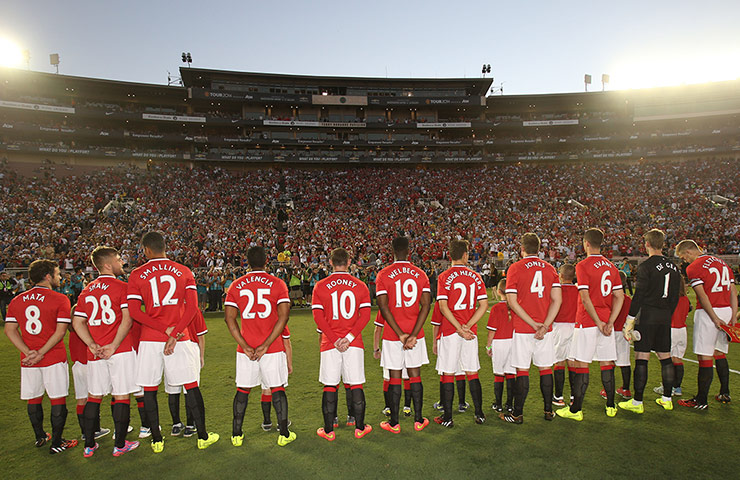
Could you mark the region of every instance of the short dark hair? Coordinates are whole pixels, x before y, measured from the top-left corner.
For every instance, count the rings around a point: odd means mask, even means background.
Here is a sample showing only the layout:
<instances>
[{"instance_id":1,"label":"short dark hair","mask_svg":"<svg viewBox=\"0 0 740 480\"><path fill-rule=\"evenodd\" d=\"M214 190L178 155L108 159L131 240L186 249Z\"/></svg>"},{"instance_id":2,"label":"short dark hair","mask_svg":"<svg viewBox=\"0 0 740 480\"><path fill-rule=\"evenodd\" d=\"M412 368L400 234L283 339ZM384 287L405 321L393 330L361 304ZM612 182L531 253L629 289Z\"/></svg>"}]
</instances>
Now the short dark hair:
<instances>
[{"instance_id":1,"label":"short dark hair","mask_svg":"<svg viewBox=\"0 0 740 480\"><path fill-rule=\"evenodd\" d=\"M561 266L559 270L560 275L562 275L565 280L572 281L575 279L575 265L567 263Z\"/></svg>"},{"instance_id":2,"label":"short dark hair","mask_svg":"<svg viewBox=\"0 0 740 480\"><path fill-rule=\"evenodd\" d=\"M29 278L32 283L36 284L44 280L47 275L54 275L54 271L58 266L57 262L46 259L39 259L32 262L29 266L28 270Z\"/></svg>"},{"instance_id":3,"label":"short dark hair","mask_svg":"<svg viewBox=\"0 0 740 480\"><path fill-rule=\"evenodd\" d=\"M595 228L589 228L585 233L583 238L593 247L600 248L603 242L604 237L604 233L601 229Z\"/></svg>"},{"instance_id":4,"label":"short dark hair","mask_svg":"<svg viewBox=\"0 0 740 480\"><path fill-rule=\"evenodd\" d=\"M97 246L93 251L90 258L92 263L99 272L103 262L110 257L114 257L120 254L115 248L107 246Z\"/></svg>"},{"instance_id":5,"label":"short dark hair","mask_svg":"<svg viewBox=\"0 0 740 480\"><path fill-rule=\"evenodd\" d=\"M651 248L658 250L662 249L664 245L665 237L665 233L658 229L650 229L644 236L645 240Z\"/></svg>"},{"instance_id":6,"label":"short dark hair","mask_svg":"<svg viewBox=\"0 0 740 480\"><path fill-rule=\"evenodd\" d=\"M264 268L266 263L267 257L264 247L260 246L254 246L249 248L247 254L247 258L249 266L253 269L260 268Z\"/></svg>"},{"instance_id":7,"label":"short dark hair","mask_svg":"<svg viewBox=\"0 0 740 480\"><path fill-rule=\"evenodd\" d=\"M540 240L536 233L529 232L522 235L520 241L522 247L526 254L535 254L539 252L540 246Z\"/></svg>"},{"instance_id":8,"label":"short dark hair","mask_svg":"<svg viewBox=\"0 0 740 480\"><path fill-rule=\"evenodd\" d=\"M141 242L142 246L150 249L155 253L165 253L166 245L164 237L162 233L155 231L150 231L142 236Z\"/></svg>"},{"instance_id":9,"label":"short dark hair","mask_svg":"<svg viewBox=\"0 0 740 480\"><path fill-rule=\"evenodd\" d=\"M468 252L469 244L467 240L453 240L449 242L449 247L450 255L451 259L456 261L461 260L464 254Z\"/></svg>"},{"instance_id":10,"label":"short dark hair","mask_svg":"<svg viewBox=\"0 0 740 480\"><path fill-rule=\"evenodd\" d=\"M345 249L340 247L335 249L331 251L330 258L331 263L335 267L339 266L340 267L349 265L349 253Z\"/></svg>"},{"instance_id":11,"label":"short dark hair","mask_svg":"<svg viewBox=\"0 0 740 480\"><path fill-rule=\"evenodd\" d=\"M395 238L392 242L392 247L395 255L407 255L409 251L409 239L404 236L400 236Z\"/></svg>"}]
</instances>

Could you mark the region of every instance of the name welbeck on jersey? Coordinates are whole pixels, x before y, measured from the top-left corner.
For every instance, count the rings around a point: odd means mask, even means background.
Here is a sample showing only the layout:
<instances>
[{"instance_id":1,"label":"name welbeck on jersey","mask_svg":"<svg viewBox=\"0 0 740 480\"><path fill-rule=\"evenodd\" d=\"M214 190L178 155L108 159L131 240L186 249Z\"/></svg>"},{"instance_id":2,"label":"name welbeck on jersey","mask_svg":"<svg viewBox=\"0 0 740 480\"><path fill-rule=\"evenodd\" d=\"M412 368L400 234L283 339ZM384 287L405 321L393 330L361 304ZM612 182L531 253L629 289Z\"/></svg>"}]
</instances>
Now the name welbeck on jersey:
<instances>
[{"instance_id":1,"label":"name welbeck on jersey","mask_svg":"<svg viewBox=\"0 0 740 480\"><path fill-rule=\"evenodd\" d=\"M482 280L480 278L476 273L467 269L457 269L446 279L445 284L449 287L455 279L462 275L470 277L476 280L476 284L482 284Z\"/></svg>"},{"instance_id":2,"label":"name welbeck on jersey","mask_svg":"<svg viewBox=\"0 0 740 480\"><path fill-rule=\"evenodd\" d=\"M25 294L22 298L24 302L29 301L35 301L44 302L46 296L38 292L33 292L35 293Z\"/></svg>"},{"instance_id":3,"label":"name welbeck on jersey","mask_svg":"<svg viewBox=\"0 0 740 480\"><path fill-rule=\"evenodd\" d=\"M402 268L397 268L392 271L392 272L388 274L389 279L393 279L398 275L403 273L412 275L416 278L419 278L419 272L411 268L407 267L400 267Z\"/></svg>"},{"instance_id":4,"label":"name welbeck on jersey","mask_svg":"<svg viewBox=\"0 0 740 480\"><path fill-rule=\"evenodd\" d=\"M235 288L240 289L246 286L251 283L256 283L256 282L264 284L269 287L272 287L274 282L270 280L265 277L257 275L251 275L238 283Z\"/></svg>"},{"instance_id":5,"label":"name welbeck on jersey","mask_svg":"<svg viewBox=\"0 0 740 480\"><path fill-rule=\"evenodd\" d=\"M182 276L182 272L174 266L165 264L159 265L153 264L155 265L148 266L146 270L140 274L140 279L144 280L151 274L158 271L168 271L173 273L180 278Z\"/></svg>"}]
</instances>

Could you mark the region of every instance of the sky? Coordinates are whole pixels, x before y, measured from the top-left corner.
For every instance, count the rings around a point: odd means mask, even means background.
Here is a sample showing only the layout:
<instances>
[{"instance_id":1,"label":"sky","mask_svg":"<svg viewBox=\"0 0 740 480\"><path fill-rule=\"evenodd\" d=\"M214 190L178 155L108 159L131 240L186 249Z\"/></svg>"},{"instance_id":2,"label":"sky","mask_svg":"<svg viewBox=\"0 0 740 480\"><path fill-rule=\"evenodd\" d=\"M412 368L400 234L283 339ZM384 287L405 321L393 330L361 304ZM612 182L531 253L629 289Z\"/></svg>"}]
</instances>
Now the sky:
<instances>
[{"instance_id":1,"label":"sky","mask_svg":"<svg viewBox=\"0 0 740 480\"><path fill-rule=\"evenodd\" d=\"M30 69L54 73L48 54L59 53L61 74L150 83L166 84L168 71L175 74L181 65L180 52L192 52L193 67L241 71L317 75L432 78L480 77L482 64L490 64L495 87L503 85L505 94L547 93L584 91L584 73L594 76L589 90L601 90L601 74L610 74L608 90L694 83L740 78L740 1L626 0L619 2L527 1L382 0L364 1L291 0L273 1L122 1L100 0L4 0L0 6L0 64L7 63L9 44L30 51Z\"/></svg>"}]
</instances>

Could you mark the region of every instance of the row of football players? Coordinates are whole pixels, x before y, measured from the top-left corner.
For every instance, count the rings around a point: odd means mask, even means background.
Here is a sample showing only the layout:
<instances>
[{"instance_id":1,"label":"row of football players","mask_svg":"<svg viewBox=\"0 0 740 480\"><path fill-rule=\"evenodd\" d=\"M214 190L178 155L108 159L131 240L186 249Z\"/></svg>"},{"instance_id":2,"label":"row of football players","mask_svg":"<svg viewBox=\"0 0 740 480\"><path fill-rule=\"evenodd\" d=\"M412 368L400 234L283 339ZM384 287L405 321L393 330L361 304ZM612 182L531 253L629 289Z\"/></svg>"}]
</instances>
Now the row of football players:
<instances>
[{"instance_id":1,"label":"row of football players","mask_svg":"<svg viewBox=\"0 0 740 480\"><path fill-rule=\"evenodd\" d=\"M152 447L156 453L165 447L159 428L156 393L164 372L170 383L187 389L186 406L198 429L198 447L205 448L219 438L217 434L206 433L204 407L198 386L199 354L186 328L197 315L192 272L166 259L163 235L151 231L141 239L149 262L133 271L126 291L125 284L113 288L121 262L114 249L97 248L92 261L102 276L87 287L86 309L79 308L79 330L95 361L103 361L110 389L121 414L114 416L117 432L127 432L128 394L144 387L144 407L152 427ZM258 247L247 252L252 271L233 284L227 296L226 321L238 345L232 443L240 446L242 440L241 424L251 388L261 384L272 389L272 399L278 417L279 444L284 445L296 438L287 428L287 362L283 340L278 341L288 319L289 301L285 283L264 272L265 251ZM369 292L364 284L347 273L349 255L343 249L334 250L331 260L334 273L319 283L314 291L313 316L322 335L319 379L325 385L322 406L325 426L316 432L331 441L336 417L337 387L341 380L347 385L358 439L373 430L364 421L365 400L362 385L365 383L361 331L370 319ZM552 266L536 258L540 240L533 233L522 237L523 260L512 266L507 276L506 293L513 326L511 366L517 369L513 412L502 413L502 419L519 424L528 388L527 372L532 361L540 368L546 418L552 419L554 333L550 330L562 304L561 286ZM415 430L423 430L429 421L421 416L422 387L418 368L428 361L425 341L418 341L430 307L430 288L425 274L407 261L409 251L408 239L394 239L393 248L396 260L377 277L379 309L387 327L384 330L381 364L389 370L390 421L380 425L393 433L399 433L397 398L400 397L400 372L406 368L416 412ZM441 373L443 415L435 420L444 426L452 426L452 392L455 372L466 372L473 398L476 423L485 422L478 371L476 325L489 305L481 278L467 267L467 242L453 241L450 245L451 268L438 278L439 338L437 368ZM616 349L612 329L624 301L614 266L598 254L604 233L592 228L584 236L584 247L590 256L576 267L580 293L569 356L573 361L571 407L558 410L559 415L577 419L588 382L588 362L608 357ZM35 427L32 405L55 377L61 377L41 362L52 362L44 356L58 344L69 321L62 302L43 302L54 297L48 289L59 269L30 268L36 288L45 290L26 293L15 310L24 314L8 315L19 326L5 329L22 354L21 397L29 401L29 414ZM645 238L658 272L666 269L661 301L654 302L648 292L655 290L646 272L632 304L624 336L629 337L635 314L642 313L638 331L644 333L636 348L635 390L646 381L647 353L637 347L670 357L670 319L678 297L678 273L672 263L660 255L663 239ZM691 263L689 274L711 326L735 317L724 314L737 310L734 295L725 307L702 294L703 279L712 280L705 275L720 275L712 290L724 289L728 294L734 279L721 260L702 255L695 243L686 241L678 245L677 254ZM138 355L124 344L131 317L142 329ZM613 369L607 364L603 374L609 413L617 412L613 405ZM713 337L703 329L698 336L720 352L726 345L716 329ZM52 399L52 425L58 425L59 391L48 392ZM669 400L661 399L664 408L670 402L671 370L664 365L664 384ZM122 371L136 372L127 376L129 384L120 390L113 386ZM665 347L664 317L650 312L654 309L668 311L668 346ZM60 430L53 428L52 451L63 448ZM113 339L97 333L97 326L113 325ZM707 405L701 382L695 405ZM36 348L24 342L25 334L37 336Z\"/></svg>"}]
</instances>

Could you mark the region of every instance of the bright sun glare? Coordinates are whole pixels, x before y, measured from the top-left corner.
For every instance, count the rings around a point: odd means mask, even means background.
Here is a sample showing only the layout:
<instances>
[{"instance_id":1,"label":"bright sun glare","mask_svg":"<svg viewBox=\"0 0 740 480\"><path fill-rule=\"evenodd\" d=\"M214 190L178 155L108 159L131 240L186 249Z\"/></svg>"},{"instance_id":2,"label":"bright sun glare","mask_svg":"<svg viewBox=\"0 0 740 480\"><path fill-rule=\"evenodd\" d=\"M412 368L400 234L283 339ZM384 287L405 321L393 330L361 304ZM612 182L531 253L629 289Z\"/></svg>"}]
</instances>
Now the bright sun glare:
<instances>
[{"instance_id":1,"label":"bright sun glare","mask_svg":"<svg viewBox=\"0 0 740 480\"><path fill-rule=\"evenodd\" d=\"M23 53L21 48L14 42L6 38L0 38L0 66L5 67L17 67L21 65L23 61Z\"/></svg>"},{"instance_id":2,"label":"bright sun glare","mask_svg":"<svg viewBox=\"0 0 740 480\"><path fill-rule=\"evenodd\" d=\"M729 80L740 78L740 52L717 54L692 54L643 56L628 59L612 67L610 89L650 88L651 87L670 86Z\"/></svg>"}]
</instances>

